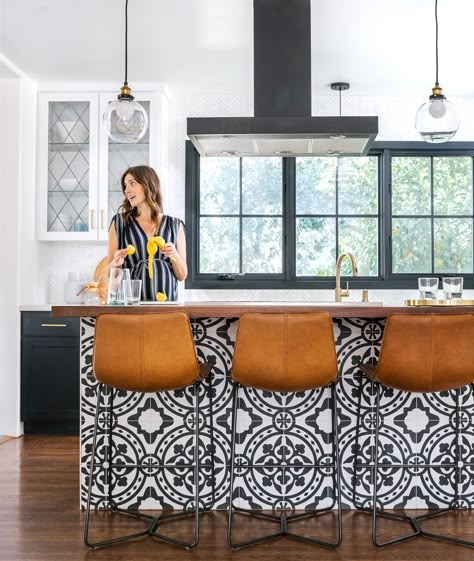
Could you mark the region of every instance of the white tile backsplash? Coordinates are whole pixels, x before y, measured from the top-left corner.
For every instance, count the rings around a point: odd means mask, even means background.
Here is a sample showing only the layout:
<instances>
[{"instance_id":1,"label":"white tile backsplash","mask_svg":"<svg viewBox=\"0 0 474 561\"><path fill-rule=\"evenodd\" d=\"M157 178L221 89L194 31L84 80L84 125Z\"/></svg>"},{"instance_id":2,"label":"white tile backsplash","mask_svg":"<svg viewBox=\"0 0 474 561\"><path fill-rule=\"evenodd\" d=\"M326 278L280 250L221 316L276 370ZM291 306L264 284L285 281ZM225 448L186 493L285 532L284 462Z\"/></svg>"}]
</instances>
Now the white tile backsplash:
<instances>
[{"instance_id":1,"label":"white tile backsplash","mask_svg":"<svg viewBox=\"0 0 474 561\"><path fill-rule=\"evenodd\" d=\"M67 279L68 272L79 272L83 274L85 281L92 281L95 268L98 264L107 254L107 245L103 242L50 242L50 249L49 285L50 301L51 304L64 304L64 284Z\"/></svg>"}]
</instances>

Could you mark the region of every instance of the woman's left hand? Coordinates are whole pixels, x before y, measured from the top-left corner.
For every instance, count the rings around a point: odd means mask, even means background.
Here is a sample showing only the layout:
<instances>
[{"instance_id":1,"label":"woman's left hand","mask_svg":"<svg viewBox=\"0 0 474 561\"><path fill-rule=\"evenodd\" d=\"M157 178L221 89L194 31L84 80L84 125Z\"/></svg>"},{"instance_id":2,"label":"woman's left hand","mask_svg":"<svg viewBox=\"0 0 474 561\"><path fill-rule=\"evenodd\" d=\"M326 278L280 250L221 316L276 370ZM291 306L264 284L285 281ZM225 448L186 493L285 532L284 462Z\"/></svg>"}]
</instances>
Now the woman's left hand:
<instances>
[{"instance_id":1,"label":"woman's left hand","mask_svg":"<svg viewBox=\"0 0 474 561\"><path fill-rule=\"evenodd\" d=\"M177 257L177 252L176 248L172 242L167 242L162 250L161 250L165 257L170 258Z\"/></svg>"}]
</instances>

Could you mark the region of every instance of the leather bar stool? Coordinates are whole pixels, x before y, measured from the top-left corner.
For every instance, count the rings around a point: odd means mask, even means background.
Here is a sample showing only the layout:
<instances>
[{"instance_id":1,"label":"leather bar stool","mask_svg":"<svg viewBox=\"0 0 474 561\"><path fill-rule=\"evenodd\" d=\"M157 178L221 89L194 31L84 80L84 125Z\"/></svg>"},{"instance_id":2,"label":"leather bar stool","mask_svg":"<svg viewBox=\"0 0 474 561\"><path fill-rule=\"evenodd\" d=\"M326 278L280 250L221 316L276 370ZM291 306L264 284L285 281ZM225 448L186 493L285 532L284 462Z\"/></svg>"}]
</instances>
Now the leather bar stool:
<instances>
[{"instance_id":1,"label":"leather bar stool","mask_svg":"<svg viewBox=\"0 0 474 561\"><path fill-rule=\"evenodd\" d=\"M436 539L470 546L474 546L474 542L445 535L436 534L422 528L422 522L430 518L448 513L460 507L459 486L461 482L461 469L466 470L468 478L472 476L473 464L464 461L460 439L461 431L459 397L461 387L469 386L474 397L474 315L470 314L449 315L439 314L393 314L388 317L384 331L378 364L362 364L361 368L366 376L371 381L375 395L375 427L374 464L372 482L372 503L370 508L357 507L372 514L372 540L375 546L380 547L399 542L421 535ZM382 449L379 438L381 402L383 386L409 392L426 393L456 390L455 432L452 446L455 452L452 464L444 462L438 466L444 472L450 468L454 474L454 498L446 508L435 509L423 515L413 516L386 511L378 503L380 468L405 468L410 467L402 464L380 463ZM400 537L384 541L377 541L377 521L380 516L405 521L411 526L411 532ZM356 454L355 461L354 478L356 478L358 459ZM356 451L360 447L356 441Z\"/></svg>"},{"instance_id":2,"label":"leather bar stool","mask_svg":"<svg viewBox=\"0 0 474 561\"><path fill-rule=\"evenodd\" d=\"M332 321L328 313L277 314L267 313L244 313L239 320L232 365L233 395L233 407L230 470L230 485L228 505L228 544L234 549L267 541L284 535L302 541L334 548L341 544L342 538L341 504L336 392L335 388L338 376ZM331 474L333 491L332 504L323 508L290 515L264 512L260 509L249 510L234 505L234 486L239 466L236 462L237 419L239 410L239 388L243 387L276 392L300 392L330 386L332 431L332 450L330 462L311 465L286 463L280 470L291 470L312 469ZM303 536L290 531L289 524L312 516L331 512L335 505L337 509L337 536L334 542ZM239 542L233 540L234 513L253 516L275 522L279 527L278 531L258 538ZM255 465L245 465L245 469L255 469L261 472L265 468L276 469L275 463L262 462Z\"/></svg>"},{"instance_id":3,"label":"leather bar stool","mask_svg":"<svg viewBox=\"0 0 474 561\"><path fill-rule=\"evenodd\" d=\"M198 364L188 316L182 312L149 314L101 314L96 321L93 360L94 375L99 382L88 487L84 537L87 547L96 548L147 535L153 536L173 544L190 549L197 545L199 536L199 513L211 507L201 508L199 492L199 408L198 385L210 373L211 365L207 363ZM120 417L113 418L113 396L117 389L133 392L162 392L182 388L194 384L195 421L193 459L189 465L180 463L176 466L153 464L153 469L178 468L191 470L194 485L193 508L175 513L155 516L117 506L113 496L114 470L137 469L146 469L147 465L133 465L115 461L114 433L119 427L115 426ZM107 498L109 511L138 519L145 523L145 528L138 532L95 542L90 541L89 534L92 486L94 479L101 475L103 469L105 473L109 492ZM157 528L165 522L182 516L194 516L194 537L188 543L157 532ZM99 419L106 409L107 395L110 403L109 415L110 423L105 455L102 450L103 462L99 465L97 459ZM211 424L211 450L213 434Z\"/></svg>"}]
</instances>

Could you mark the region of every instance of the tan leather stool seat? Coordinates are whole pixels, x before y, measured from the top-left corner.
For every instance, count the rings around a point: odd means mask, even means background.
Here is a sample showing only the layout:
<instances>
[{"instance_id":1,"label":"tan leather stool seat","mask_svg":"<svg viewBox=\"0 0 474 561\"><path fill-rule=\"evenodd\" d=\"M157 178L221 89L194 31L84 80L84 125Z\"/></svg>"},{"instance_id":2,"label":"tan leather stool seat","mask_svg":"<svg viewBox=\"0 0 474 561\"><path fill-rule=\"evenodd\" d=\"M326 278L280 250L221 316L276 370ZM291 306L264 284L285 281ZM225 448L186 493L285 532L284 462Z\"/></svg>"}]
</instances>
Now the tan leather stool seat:
<instances>
[{"instance_id":1,"label":"tan leather stool seat","mask_svg":"<svg viewBox=\"0 0 474 561\"><path fill-rule=\"evenodd\" d=\"M301 391L325 386L336 380L338 371L331 317L326 313L286 314L247 313L242 315L239 321L232 366L232 378L245 386L274 391Z\"/></svg>"},{"instance_id":2,"label":"tan leather stool seat","mask_svg":"<svg viewBox=\"0 0 474 561\"><path fill-rule=\"evenodd\" d=\"M449 315L435 314L412 315L408 314L392 314L387 319L378 363L376 367L370 364L360 365L367 375L389 387L412 392L438 392L462 387L474 381L474 315L470 314Z\"/></svg>"},{"instance_id":3,"label":"tan leather stool seat","mask_svg":"<svg viewBox=\"0 0 474 561\"><path fill-rule=\"evenodd\" d=\"M155 314L103 314L97 317L94 344L94 372L97 380L113 387L131 391L148 392L157 392L178 389L191 384L200 378L201 374L196 354L188 316L183 312L172 312Z\"/></svg>"}]
</instances>

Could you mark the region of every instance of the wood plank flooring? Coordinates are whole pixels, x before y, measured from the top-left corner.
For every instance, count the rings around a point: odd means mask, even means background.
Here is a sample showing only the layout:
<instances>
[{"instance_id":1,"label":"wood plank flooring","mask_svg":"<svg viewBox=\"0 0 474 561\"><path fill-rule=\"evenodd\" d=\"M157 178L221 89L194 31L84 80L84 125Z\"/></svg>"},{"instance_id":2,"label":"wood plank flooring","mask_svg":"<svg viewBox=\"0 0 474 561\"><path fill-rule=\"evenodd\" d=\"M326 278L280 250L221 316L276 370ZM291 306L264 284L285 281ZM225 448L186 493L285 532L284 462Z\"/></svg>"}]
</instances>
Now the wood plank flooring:
<instances>
[{"instance_id":1,"label":"wood plank flooring","mask_svg":"<svg viewBox=\"0 0 474 561\"><path fill-rule=\"evenodd\" d=\"M361 513L347 512L343 516L344 534L342 546L336 551L304 544L285 538L237 551L231 551L226 544L226 512L215 512L202 515L200 544L195 551L186 551L153 539L148 536L131 542L93 551L88 550L83 543L83 529L84 515L78 508L79 443L77 437L25 437L6 441L0 447L0 561L76 561L80 560L117 561L179 561L183 560L208 561L253 561L267 560L278 561L334 560L345 561L423 561L443 559L451 561L473 561L474 552L471 548L439 542L425 538L418 538L379 550L372 546L370 538L370 516ZM452 517L448 522L446 518L433 519L432 526L434 532L436 526L444 531L463 531L465 539L474 539L474 512ZM118 528L100 513L92 517L100 531ZM256 527L256 523L247 521L243 531L236 538L248 539ZM132 527L135 532L140 522L124 520L117 523L124 529ZM175 534L183 537L184 525L180 525ZM322 520L315 523L321 525Z\"/></svg>"}]
</instances>

